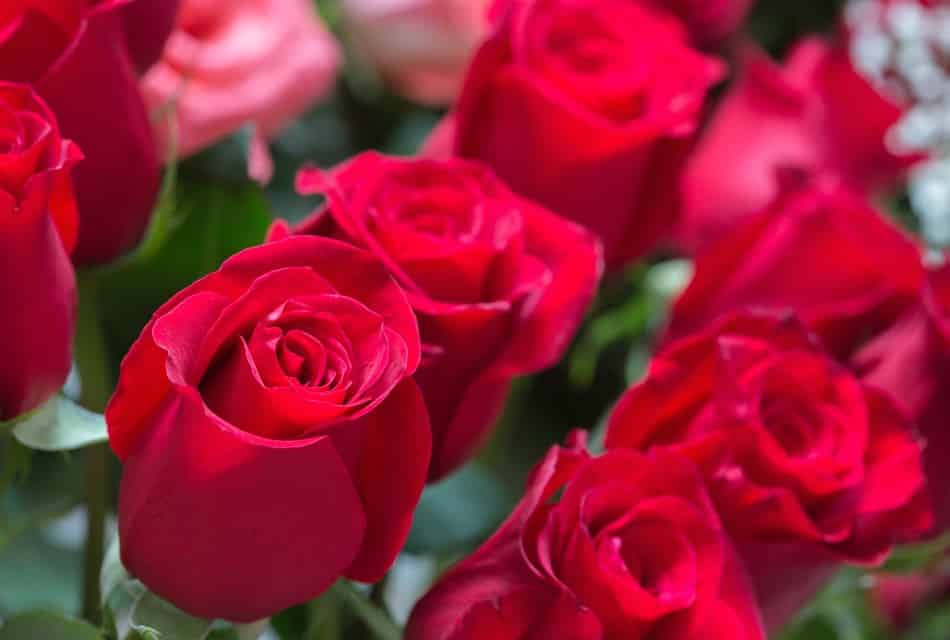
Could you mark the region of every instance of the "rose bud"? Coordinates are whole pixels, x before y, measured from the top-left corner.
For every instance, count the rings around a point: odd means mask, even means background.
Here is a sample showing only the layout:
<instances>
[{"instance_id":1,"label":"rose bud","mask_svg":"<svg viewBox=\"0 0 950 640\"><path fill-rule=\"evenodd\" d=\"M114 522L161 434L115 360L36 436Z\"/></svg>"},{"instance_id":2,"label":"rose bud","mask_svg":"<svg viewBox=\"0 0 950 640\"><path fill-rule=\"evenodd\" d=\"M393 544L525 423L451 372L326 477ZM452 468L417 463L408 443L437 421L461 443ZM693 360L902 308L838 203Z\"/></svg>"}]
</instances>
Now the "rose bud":
<instances>
[{"instance_id":1,"label":"rose bud","mask_svg":"<svg viewBox=\"0 0 950 640\"><path fill-rule=\"evenodd\" d=\"M532 473L525 496L491 539L442 578L415 608L406 629L406 640L526 640L533 638L656 640L699 638L706 640L764 640L759 614L742 568L704 488L701 476L685 457L668 454L646 455L631 451L616 451L591 459L576 436L568 448L554 447Z\"/></svg>"},{"instance_id":2,"label":"rose bud","mask_svg":"<svg viewBox=\"0 0 950 640\"><path fill-rule=\"evenodd\" d=\"M404 160L367 152L328 173L306 168L298 175L298 190L305 194L325 193L328 203L292 232L342 238L376 254L406 291L418 318L426 357L415 377L424 395L432 423L433 455L430 479L435 480L456 469L472 455L498 417L513 377L537 372L561 360L594 295L603 266L599 243L588 232L511 193L485 166L464 160ZM289 231L280 222L270 235L278 238Z\"/></svg>"},{"instance_id":3,"label":"rose bud","mask_svg":"<svg viewBox=\"0 0 950 640\"><path fill-rule=\"evenodd\" d=\"M806 602L842 561L873 567L884 560L895 543L924 535L932 523L921 459L921 443L890 395L863 383L820 348L818 340L793 316L748 313L729 316L705 330L674 343L653 360L644 380L627 391L609 418L606 446L609 450L672 451L688 455L702 470L717 508L750 573L769 629L777 629Z\"/></svg>"},{"instance_id":4,"label":"rose bud","mask_svg":"<svg viewBox=\"0 0 950 640\"><path fill-rule=\"evenodd\" d=\"M785 194L769 208L746 221L697 256L695 274L687 289L675 303L666 338L682 337L699 330L721 315L739 308L755 307L794 311L807 325L821 335L827 347L839 357L848 357L862 342L890 326L903 310L917 301L924 276L920 247L860 197L832 183L820 182Z\"/></svg>"},{"instance_id":5,"label":"rose bud","mask_svg":"<svg viewBox=\"0 0 950 640\"><path fill-rule=\"evenodd\" d=\"M13 6L0 9L0 78L32 84L56 115L64 135L78 143L86 159L75 170L75 183L81 221L79 240L72 259L79 264L107 262L130 249L140 240L150 218L159 184L159 170L155 144L125 40L119 8L127 3L114 0L63 0L53 3L42 0L14 0Z\"/></svg>"},{"instance_id":6,"label":"rose bud","mask_svg":"<svg viewBox=\"0 0 950 640\"><path fill-rule=\"evenodd\" d=\"M147 101L154 109L174 105L174 117L159 123L159 134L173 141L179 155L188 156L209 146L248 124L253 124L264 138L274 136L289 122L300 115L332 87L341 56L337 45L319 18L312 0L183 0L177 23L160 61L143 79L142 86Z\"/></svg>"},{"instance_id":7,"label":"rose bud","mask_svg":"<svg viewBox=\"0 0 950 640\"><path fill-rule=\"evenodd\" d=\"M319 595L341 576L370 583L383 577L407 537L413 510L424 486L432 442L425 406L411 376L420 361L418 326L403 292L371 255L332 239L299 237L248 249L227 260L218 271L190 285L158 310L122 363L118 387L106 411L111 447L124 463L119 502L119 529L122 562L146 587L194 616L245 622L260 619Z\"/></svg>"},{"instance_id":8,"label":"rose bud","mask_svg":"<svg viewBox=\"0 0 950 640\"><path fill-rule=\"evenodd\" d=\"M927 475L934 499L938 527L941 531L950 527L950 471L947 463L950 458L950 430L946 427L950 412L950 266L945 264L929 272L920 302L907 310L894 326L871 342L855 356L855 364L868 383L890 392L912 419L926 441L924 456Z\"/></svg>"},{"instance_id":9,"label":"rose bud","mask_svg":"<svg viewBox=\"0 0 950 640\"><path fill-rule=\"evenodd\" d=\"M0 293L4 302L0 348L0 420L7 420L40 405L62 387L70 370L76 299L76 281L68 255L76 243L78 221L70 174L73 167L82 156L75 144L62 138L54 115L43 101L26 85L0 82Z\"/></svg>"},{"instance_id":10,"label":"rose bud","mask_svg":"<svg viewBox=\"0 0 950 640\"><path fill-rule=\"evenodd\" d=\"M488 29L487 13L490 0L412 0L395 3L384 0L344 0L341 4L348 35L359 53L402 95L419 102L434 105L450 104L456 99L472 55Z\"/></svg>"},{"instance_id":11,"label":"rose bud","mask_svg":"<svg viewBox=\"0 0 950 640\"><path fill-rule=\"evenodd\" d=\"M894 154L884 142L888 132L903 115L903 105L878 90L853 69L845 51L816 38L799 42L782 67L774 63L763 53L751 48L744 54L741 73L707 126L681 177L682 215L676 234L678 245L694 253L733 229L738 222L768 206L781 191L780 173L793 171L806 176L832 175L859 193L874 193L894 184L919 156ZM854 105L861 105L861 117L855 117Z\"/></svg>"},{"instance_id":12,"label":"rose bud","mask_svg":"<svg viewBox=\"0 0 950 640\"><path fill-rule=\"evenodd\" d=\"M425 152L437 156L451 153L485 162L515 191L587 227L603 239L608 268L616 268L647 253L672 229L678 215L677 183L709 88L723 75L722 64L691 49L681 23L672 15L629 0L534 0L510 3L500 15L494 32L474 57L456 110L435 138L450 145L449 149L430 143Z\"/></svg>"}]
</instances>

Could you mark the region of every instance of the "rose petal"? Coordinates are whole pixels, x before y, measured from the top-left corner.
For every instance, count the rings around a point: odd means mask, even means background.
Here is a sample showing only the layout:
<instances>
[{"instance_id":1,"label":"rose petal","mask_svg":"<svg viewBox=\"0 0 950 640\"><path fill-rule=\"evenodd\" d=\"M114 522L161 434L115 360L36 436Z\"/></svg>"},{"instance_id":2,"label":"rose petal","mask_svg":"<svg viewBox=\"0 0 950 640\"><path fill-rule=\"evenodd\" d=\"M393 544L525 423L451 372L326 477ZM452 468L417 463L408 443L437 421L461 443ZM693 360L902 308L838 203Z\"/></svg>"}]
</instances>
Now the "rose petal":
<instances>
[{"instance_id":1,"label":"rose petal","mask_svg":"<svg viewBox=\"0 0 950 640\"><path fill-rule=\"evenodd\" d=\"M236 431L221 428L193 391L183 391L174 396L149 420L144 443L126 458L119 507L123 564L157 594L172 600L181 608L194 616L251 622L315 597L332 584L358 554L367 524L358 492L330 439L322 437L294 447L273 448L237 437ZM326 527L326 514L333 514L333 527Z\"/></svg>"}]
</instances>

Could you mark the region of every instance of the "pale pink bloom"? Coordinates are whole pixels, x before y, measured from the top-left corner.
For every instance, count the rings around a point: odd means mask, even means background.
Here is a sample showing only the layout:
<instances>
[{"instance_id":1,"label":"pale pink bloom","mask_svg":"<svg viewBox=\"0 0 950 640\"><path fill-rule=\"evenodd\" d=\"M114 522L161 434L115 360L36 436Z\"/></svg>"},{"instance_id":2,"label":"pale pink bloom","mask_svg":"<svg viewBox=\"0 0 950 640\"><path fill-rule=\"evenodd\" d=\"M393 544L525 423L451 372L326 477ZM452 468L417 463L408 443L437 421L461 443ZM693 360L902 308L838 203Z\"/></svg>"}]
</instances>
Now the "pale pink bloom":
<instances>
[{"instance_id":1,"label":"pale pink bloom","mask_svg":"<svg viewBox=\"0 0 950 640\"><path fill-rule=\"evenodd\" d=\"M347 32L358 53L398 92L411 99L424 103L436 105L448 104L456 98L469 60L488 29L487 13L490 0L341 0Z\"/></svg>"},{"instance_id":2,"label":"pale pink bloom","mask_svg":"<svg viewBox=\"0 0 950 640\"><path fill-rule=\"evenodd\" d=\"M173 123L176 132L175 143L179 154L183 156L197 152L246 125L253 125L265 136L270 137L329 91L334 82L341 55L337 44L316 13L311 0L183 0L177 26L166 47L162 59L143 79L143 91L155 113L161 114L163 109L174 110L175 118L158 118L162 135L168 139L167 123Z\"/></svg>"}]
</instances>

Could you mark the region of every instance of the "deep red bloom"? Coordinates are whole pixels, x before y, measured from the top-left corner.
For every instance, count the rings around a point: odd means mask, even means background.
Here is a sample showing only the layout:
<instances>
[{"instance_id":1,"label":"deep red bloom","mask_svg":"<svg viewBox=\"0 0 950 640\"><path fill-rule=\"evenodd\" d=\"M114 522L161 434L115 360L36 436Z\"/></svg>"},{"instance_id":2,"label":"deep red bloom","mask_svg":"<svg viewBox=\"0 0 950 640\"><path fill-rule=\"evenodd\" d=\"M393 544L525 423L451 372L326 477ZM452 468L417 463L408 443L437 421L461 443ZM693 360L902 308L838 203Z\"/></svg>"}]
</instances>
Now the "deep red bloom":
<instances>
[{"instance_id":1,"label":"deep red bloom","mask_svg":"<svg viewBox=\"0 0 950 640\"><path fill-rule=\"evenodd\" d=\"M743 308L764 308L794 312L824 339L826 346L840 357L847 357L862 342L890 326L903 310L917 301L924 277L920 247L858 196L832 183L819 183L786 194L766 210L746 221L697 256L695 276L673 308L667 337L682 337L699 330L722 314Z\"/></svg>"},{"instance_id":2,"label":"deep red bloom","mask_svg":"<svg viewBox=\"0 0 950 640\"><path fill-rule=\"evenodd\" d=\"M604 243L608 266L617 267L646 253L674 226L678 213L676 186L708 89L722 76L722 64L691 49L681 23L672 15L629 0L533 0L510 3L501 13L493 34L477 53L469 71L457 108L441 138L452 143L451 153L485 162L514 190L583 225L599 235ZM429 145L429 153L436 155L450 151Z\"/></svg>"},{"instance_id":3,"label":"deep red bloom","mask_svg":"<svg viewBox=\"0 0 950 640\"><path fill-rule=\"evenodd\" d=\"M746 16L755 3L755 0L644 0L660 8L674 12L688 27L695 42L704 47L718 44L738 30Z\"/></svg>"},{"instance_id":4,"label":"deep red bloom","mask_svg":"<svg viewBox=\"0 0 950 640\"><path fill-rule=\"evenodd\" d=\"M947 424L950 419L950 266L944 265L929 272L919 303L908 309L890 330L879 336L854 357L855 365L868 383L890 392L911 417L926 442L924 457L929 484L934 498L938 528L942 530L950 526L950 431Z\"/></svg>"},{"instance_id":5,"label":"deep red bloom","mask_svg":"<svg viewBox=\"0 0 950 640\"><path fill-rule=\"evenodd\" d=\"M68 256L75 244L78 224L70 174L74 165L82 156L75 145L61 137L55 117L43 101L26 85L0 83L0 297L4 305L0 334L0 420L5 420L38 406L63 386L70 369L76 294L75 278Z\"/></svg>"},{"instance_id":6,"label":"deep red bloom","mask_svg":"<svg viewBox=\"0 0 950 640\"><path fill-rule=\"evenodd\" d=\"M660 640L690 638L709 640L764 640L759 614L742 569L696 470L684 457L668 454L645 455L631 451L616 451L591 459L580 440L563 449L555 446L533 472L524 498L492 538L440 580L415 608L406 630L406 640L538 640L558 637L573 640Z\"/></svg>"},{"instance_id":7,"label":"deep red bloom","mask_svg":"<svg viewBox=\"0 0 950 640\"><path fill-rule=\"evenodd\" d=\"M159 166L152 132L126 42L122 11L134 9L121 0L64 0L56 3L37 0L15 0L0 7L0 78L29 83L51 107L65 135L78 143L87 159L74 172L81 221L79 242L72 258L80 264L106 262L133 247L147 227L159 183Z\"/></svg>"},{"instance_id":8,"label":"deep red bloom","mask_svg":"<svg viewBox=\"0 0 950 640\"><path fill-rule=\"evenodd\" d=\"M150 589L195 616L242 621L257 620L314 597L340 577L373 582L385 574L405 540L428 470L431 439L425 406L412 377L421 357L417 323L403 292L371 255L334 240L301 236L245 250L226 261L219 270L189 286L159 309L123 362L118 387L106 413L112 449L125 463L119 505L119 529L123 564Z\"/></svg>"},{"instance_id":9,"label":"deep red bloom","mask_svg":"<svg viewBox=\"0 0 950 640\"><path fill-rule=\"evenodd\" d=\"M781 68L756 49L746 51L740 78L732 87L702 135L681 177L682 215L676 235L679 244L692 252L705 247L745 218L766 208L781 191L779 176L784 171L811 176L832 175L859 192L870 192L894 183L916 156L897 157L885 145L886 134L903 114L903 106L880 93L852 68L846 52L817 38L801 41ZM860 116L855 116L855 105L860 105Z\"/></svg>"},{"instance_id":10,"label":"deep red bloom","mask_svg":"<svg viewBox=\"0 0 950 640\"><path fill-rule=\"evenodd\" d=\"M126 41L132 61L139 72L143 73L159 60L166 42L174 27L181 0L134 0L122 10L122 18Z\"/></svg>"},{"instance_id":11,"label":"deep red bloom","mask_svg":"<svg viewBox=\"0 0 950 640\"><path fill-rule=\"evenodd\" d=\"M610 417L606 442L609 450L623 449L673 451L686 454L702 469L715 504L752 576L769 628L780 626L817 589L837 563L847 561L873 565L882 561L896 542L924 534L932 524L921 460L921 443L890 395L863 383L820 348L818 340L792 316L747 313L729 316L705 330L673 344L654 359L644 380L627 391Z\"/></svg>"},{"instance_id":12,"label":"deep red bloom","mask_svg":"<svg viewBox=\"0 0 950 640\"><path fill-rule=\"evenodd\" d=\"M376 254L404 288L419 319L426 358L416 376L429 408L434 440L431 479L438 479L466 461L486 436L498 416L513 377L533 373L553 365L563 356L596 290L602 268L600 245L584 230L511 193L485 166L464 160L404 160L367 152L327 174L305 169L297 179L301 193L326 193L329 204L295 229L296 233L325 235L344 239ZM277 227L270 236L278 237L287 233L286 227Z\"/></svg>"}]
</instances>

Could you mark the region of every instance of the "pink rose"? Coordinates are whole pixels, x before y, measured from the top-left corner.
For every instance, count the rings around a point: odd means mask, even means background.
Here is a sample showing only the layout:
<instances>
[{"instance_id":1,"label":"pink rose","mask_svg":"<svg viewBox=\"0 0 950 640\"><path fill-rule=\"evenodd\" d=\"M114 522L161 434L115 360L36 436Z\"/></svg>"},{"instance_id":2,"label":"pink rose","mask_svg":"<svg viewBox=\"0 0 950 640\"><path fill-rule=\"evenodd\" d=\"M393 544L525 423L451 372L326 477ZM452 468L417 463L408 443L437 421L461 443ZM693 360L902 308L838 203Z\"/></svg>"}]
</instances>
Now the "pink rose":
<instances>
[{"instance_id":1,"label":"pink rose","mask_svg":"<svg viewBox=\"0 0 950 640\"><path fill-rule=\"evenodd\" d=\"M358 50L399 93L416 101L439 105L454 101L460 90L465 71L476 47L487 31L488 21L486 16L488 0L343 0L342 5L349 34Z\"/></svg>"},{"instance_id":2,"label":"pink rose","mask_svg":"<svg viewBox=\"0 0 950 640\"><path fill-rule=\"evenodd\" d=\"M169 40L162 59L142 80L147 102L155 109L173 100L176 105L177 149L182 156L195 153L249 123L258 126L264 135L272 135L327 91L332 84L340 57L338 47L316 14L310 0L183 0L176 29Z\"/></svg>"}]
</instances>

